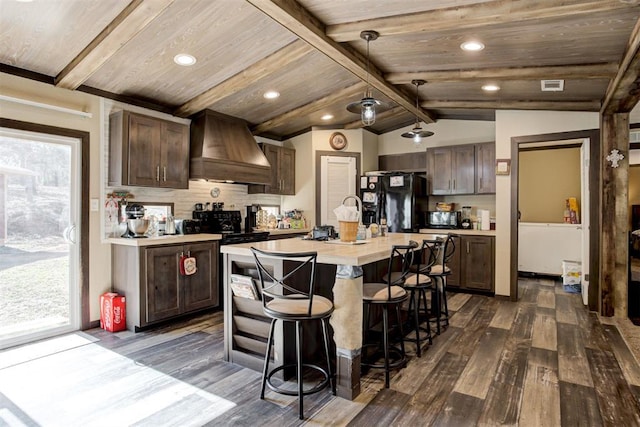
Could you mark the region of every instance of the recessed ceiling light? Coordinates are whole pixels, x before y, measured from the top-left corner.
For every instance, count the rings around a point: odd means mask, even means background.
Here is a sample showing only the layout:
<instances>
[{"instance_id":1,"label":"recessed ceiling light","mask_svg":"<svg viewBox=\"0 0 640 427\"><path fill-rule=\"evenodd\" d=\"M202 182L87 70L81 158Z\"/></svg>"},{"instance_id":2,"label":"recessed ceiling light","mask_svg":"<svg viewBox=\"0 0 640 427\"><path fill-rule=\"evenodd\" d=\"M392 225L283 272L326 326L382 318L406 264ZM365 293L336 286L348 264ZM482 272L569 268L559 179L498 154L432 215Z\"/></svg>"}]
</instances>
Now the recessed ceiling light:
<instances>
[{"instance_id":1,"label":"recessed ceiling light","mask_svg":"<svg viewBox=\"0 0 640 427\"><path fill-rule=\"evenodd\" d=\"M263 97L266 99L274 99L279 97L280 95L280 93L276 91L268 91L264 93Z\"/></svg>"},{"instance_id":2,"label":"recessed ceiling light","mask_svg":"<svg viewBox=\"0 0 640 427\"><path fill-rule=\"evenodd\" d=\"M330 120L334 118L334 116L330 114L326 114L322 116L321 119L325 121Z\"/></svg>"},{"instance_id":3,"label":"recessed ceiling light","mask_svg":"<svg viewBox=\"0 0 640 427\"><path fill-rule=\"evenodd\" d=\"M196 58L189 54L180 53L182 54L177 54L174 58L174 62L179 65L184 66L190 66L196 63Z\"/></svg>"},{"instance_id":4,"label":"recessed ceiling light","mask_svg":"<svg viewBox=\"0 0 640 427\"><path fill-rule=\"evenodd\" d=\"M479 51L484 50L485 46L482 42L475 40L471 40L465 42L460 45L460 48L465 51Z\"/></svg>"},{"instance_id":5,"label":"recessed ceiling light","mask_svg":"<svg viewBox=\"0 0 640 427\"><path fill-rule=\"evenodd\" d=\"M501 89L500 88L498 85L494 84L486 84L482 86L482 90L489 92L495 92Z\"/></svg>"}]
</instances>

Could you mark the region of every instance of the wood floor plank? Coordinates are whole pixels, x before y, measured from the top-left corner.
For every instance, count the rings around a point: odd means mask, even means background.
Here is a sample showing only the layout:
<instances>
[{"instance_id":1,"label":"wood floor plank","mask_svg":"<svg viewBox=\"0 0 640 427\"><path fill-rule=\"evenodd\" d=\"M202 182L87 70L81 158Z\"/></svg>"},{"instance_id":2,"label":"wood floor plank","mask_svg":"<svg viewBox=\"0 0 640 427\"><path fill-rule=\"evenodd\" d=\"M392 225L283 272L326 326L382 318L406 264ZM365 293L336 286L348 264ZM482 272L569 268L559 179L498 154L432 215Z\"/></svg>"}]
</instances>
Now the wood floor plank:
<instances>
[{"instance_id":1,"label":"wood floor plank","mask_svg":"<svg viewBox=\"0 0 640 427\"><path fill-rule=\"evenodd\" d=\"M439 426L463 427L465 426L472 427L477 425L477 421L481 414L484 403L483 399L459 393L454 391L449 397L443 409L435 420L433 424Z\"/></svg>"},{"instance_id":2,"label":"wood floor plank","mask_svg":"<svg viewBox=\"0 0 640 427\"><path fill-rule=\"evenodd\" d=\"M506 344L493 380L489 388L481 416L478 421L478 426L516 425L518 420L520 410L523 387L523 382L526 370L527 359L530 348L529 344L510 339Z\"/></svg>"},{"instance_id":3,"label":"wood floor plank","mask_svg":"<svg viewBox=\"0 0 640 427\"><path fill-rule=\"evenodd\" d=\"M540 286L534 281L525 281L523 285L519 294L519 302L524 303L530 303L537 304L537 298Z\"/></svg>"},{"instance_id":4,"label":"wood floor plank","mask_svg":"<svg viewBox=\"0 0 640 427\"><path fill-rule=\"evenodd\" d=\"M396 417L408 403L411 398L411 395L388 389L382 389L376 396L354 419L349 422L348 426L364 426L368 427L372 425L390 425Z\"/></svg>"},{"instance_id":5,"label":"wood floor plank","mask_svg":"<svg viewBox=\"0 0 640 427\"><path fill-rule=\"evenodd\" d=\"M558 373L557 352L531 347L527 363L527 373L524 382L523 396L519 419L519 424L535 426L548 425L552 426L561 424L560 407L560 398L557 371Z\"/></svg>"},{"instance_id":6,"label":"wood floor plank","mask_svg":"<svg viewBox=\"0 0 640 427\"><path fill-rule=\"evenodd\" d=\"M508 331L498 328L493 328L489 327L484 333L484 335L481 339L482 343L473 354L470 359L460 377L454 387L455 392L475 397L484 400L487 394L494 375L508 335Z\"/></svg>"},{"instance_id":7,"label":"wood floor plank","mask_svg":"<svg viewBox=\"0 0 640 427\"><path fill-rule=\"evenodd\" d=\"M475 314L472 321L464 328L462 333L456 338L449 352L464 355L469 357L475 352L479 342L495 314L495 300L488 300Z\"/></svg>"},{"instance_id":8,"label":"wood floor plank","mask_svg":"<svg viewBox=\"0 0 640 427\"><path fill-rule=\"evenodd\" d=\"M396 372L391 379L390 387L395 390L411 394L415 393L422 385L425 378L429 377L433 370L454 344L463 330L460 328L449 326L441 335L435 336L433 340L433 345L429 346L427 350L421 358L413 358L407 367Z\"/></svg>"},{"instance_id":9,"label":"wood floor plank","mask_svg":"<svg viewBox=\"0 0 640 427\"><path fill-rule=\"evenodd\" d=\"M556 321L560 323L566 323L570 324L577 325L577 318L574 305L572 304L568 295L556 294Z\"/></svg>"},{"instance_id":10,"label":"wood floor plank","mask_svg":"<svg viewBox=\"0 0 640 427\"><path fill-rule=\"evenodd\" d=\"M511 329L517 310L518 306L518 302L506 301L500 301L496 313L489 326L495 328L507 329L507 330Z\"/></svg>"},{"instance_id":11,"label":"wood floor plank","mask_svg":"<svg viewBox=\"0 0 640 427\"><path fill-rule=\"evenodd\" d=\"M582 385L588 387L593 387L593 382L590 367L586 355L584 344L582 341L580 328L576 325L565 323L558 323L557 326L559 379L565 382Z\"/></svg>"},{"instance_id":12,"label":"wood floor plank","mask_svg":"<svg viewBox=\"0 0 640 427\"><path fill-rule=\"evenodd\" d=\"M448 308L450 311L457 312L465 305L472 296L471 294L461 293L448 293Z\"/></svg>"},{"instance_id":13,"label":"wood floor plank","mask_svg":"<svg viewBox=\"0 0 640 427\"><path fill-rule=\"evenodd\" d=\"M429 425L439 416L452 390L455 383L462 372L468 360L467 357L451 353L447 353L440 361L429 377L425 378L424 382L418 391L412 395L410 399L393 420L392 425L405 426ZM382 424L368 424L371 425L384 425Z\"/></svg>"},{"instance_id":14,"label":"wood floor plank","mask_svg":"<svg viewBox=\"0 0 640 427\"><path fill-rule=\"evenodd\" d=\"M538 289L537 301L537 305L540 307L555 309L556 297L555 293L554 288L548 287L542 287Z\"/></svg>"},{"instance_id":15,"label":"wood floor plank","mask_svg":"<svg viewBox=\"0 0 640 427\"><path fill-rule=\"evenodd\" d=\"M455 314L455 316L452 316L449 323L452 326L463 328L467 326L472 319L474 319L477 312L484 303L485 305L487 297L477 295L473 295Z\"/></svg>"},{"instance_id":16,"label":"wood floor plank","mask_svg":"<svg viewBox=\"0 0 640 427\"><path fill-rule=\"evenodd\" d=\"M562 426L575 426L596 427L603 426L602 418L600 412L595 391L593 388L578 384L569 383L561 380L559 384L560 392L561 418L561 422Z\"/></svg>"},{"instance_id":17,"label":"wood floor plank","mask_svg":"<svg viewBox=\"0 0 640 427\"><path fill-rule=\"evenodd\" d=\"M532 347L540 348L555 351L557 350L557 330L555 316L555 312L551 315L543 314L538 310L537 310L533 326Z\"/></svg>"},{"instance_id":18,"label":"wood floor plank","mask_svg":"<svg viewBox=\"0 0 640 427\"><path fill-rule=\"evenodd\" d=\"M640 386L640 368L632 353L627 346L617 327L613 325L604 326L604 332L609 342L618 362L625 378L630 385Z\"/></svg>"},{"instance_id":19,"label":"wood floor plank","mask_svg":"<svg viewBox=\"0 0 640 427\"><path fill-rule=\"evenodd\" d=\"M636 425L640 425L640 405L633 394L623 375L617 362L614 353L610 351L604 351L599 349L587 348L586 352L592 372L599 407L602 418L605 425L622 425L627 426Z\"/></svg>"}]
</instances>

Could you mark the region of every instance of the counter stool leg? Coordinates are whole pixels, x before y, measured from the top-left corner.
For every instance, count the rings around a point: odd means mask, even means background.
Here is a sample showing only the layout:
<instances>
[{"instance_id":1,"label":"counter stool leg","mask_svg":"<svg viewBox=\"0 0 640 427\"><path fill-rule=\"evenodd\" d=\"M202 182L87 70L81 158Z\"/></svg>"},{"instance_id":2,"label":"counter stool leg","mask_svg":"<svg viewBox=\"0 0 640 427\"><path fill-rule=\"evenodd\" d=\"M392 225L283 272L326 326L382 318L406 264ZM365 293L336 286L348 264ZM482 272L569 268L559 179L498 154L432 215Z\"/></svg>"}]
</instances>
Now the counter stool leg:
<instances>
[{"instance_id":1,"label":"counter stool leg","mask_svg":"<svg viewBox=\"0 0 640 427\"><path fill-rule=\"evenodd\" d=\"M401 356L403 360L406 358L406 355L404 343L404 336L401 317L400 314L400 303L396 303L398 304L395 304L397 320L401 339L400 342L401 352Z\"/></svg>"},{"instance_id":2,"label":"counter stool leg","mask_svg":"<svg viewBox=\"0 0 640 427\"><path fill-rule=\"evenodd\" d=\"M420 296L419 294L418 300L422 299L425 314L427 317L426 326L427 324L427 332L429 343L431 346L433 344L431 330L430 323L428 317L428 308L426 295L426 291L423 289L420 290Z\"/></svg>"},{"instance_id":3,"label":"counter stool leg","mask_svg":"<svg viewBox=\"0 0 640 427\"><path fill-rule=\"evenodd\" d=\"M302 332L299 321L296 321L296 347L297 369L298 392L299 406L299 417L302 421L304 419L303 410L303 380L302 369L303 371L301 352L301 348Z\"/></svg>"},{"instance_id":4,"label":"counter stool leg","mask_svg":"<svg viewBox=\"0 0 640 427\"><path fill-rule=\"evenodd\" d=\"M388 309L387 304L383 304L383 338L384 354L385 376L385 387L389 388L390 381L390 377L389 370L390 370L389 363L389 348L388 335L389 331L388 318Z\"/></svg>"},{"instance_id":5,"label":"counter stool leg","mask_svg":"<svg viewBox=\"0 0 640 427\"><path fill-rule=\"evenodd\" d=\"M420 328L419 313L420 295L418 295L417 301L413 307L413 313L415 326L416 340L416 353L418 358L422 357L421 356L420 334L419 330ZM411 302L414 300L415 293L413 290L411 293Z\"/></svg>"},{"instance_id":6,"label":"counter stool leg","mask_svg":"<svg viewBox=\"0 0 640 427\"><path fill-rule=\"evenodd\" d=\"M329 377L330 384L332 393L335 397L336 393L336 389L335 382L332 371L330 358L329 347L327 320L326 318L321 320L325 349L327 365L327 370Z\"/></svg>"},{"instance_id":7,"label":"counter stool leg","mask_svg":"<svg viewBox=\"0 0 640 427\"><path fill-rule=\"evenodd\" d=\"M260 399L264 400L265 389L268 371L269 363L271 352L274 331L274 327L276 320L272 319L270 327L268 340L267 345L267 350L263 368L263 372L261 388Z\"/></svg>"}]
</instances>

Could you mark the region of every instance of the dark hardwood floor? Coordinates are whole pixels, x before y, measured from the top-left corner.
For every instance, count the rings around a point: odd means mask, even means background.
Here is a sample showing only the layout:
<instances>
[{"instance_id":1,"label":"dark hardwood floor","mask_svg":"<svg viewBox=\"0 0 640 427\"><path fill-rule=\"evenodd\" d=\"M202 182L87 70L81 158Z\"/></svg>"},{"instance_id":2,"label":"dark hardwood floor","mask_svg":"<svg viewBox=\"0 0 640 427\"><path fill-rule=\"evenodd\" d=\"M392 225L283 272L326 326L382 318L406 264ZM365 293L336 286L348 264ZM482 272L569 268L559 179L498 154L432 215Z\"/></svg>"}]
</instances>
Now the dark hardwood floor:
<instances>
[{"instance_id":1,"label":"dark hardwood floor","mask_svg":"<svg viewBox=\"0 0 640 427\"><path fill-rule=\"evenodd\" d=\"M417 359L409 342L410 361L406 368L393 372L390 389L383 389L383 372L371 371L363 378L361 395L353 402L332 396L328 391L305 397L306 422L298 420L296 398L268 392L264 401L259 400L260 373L223 362L222 313L210 314L137 334L126 332L112 334L97 329L0 353L0 425L85 426L91 425L196 426L286 426L303 425L484 426L507 425L536 426L640 426L640 367L616 327L599 322L598 316L585 310L579 295L565 293L558 281L526 278L520 281L521 300L517 303L478 295L450 294L449 307L452 314L450 324Z\"/></svg>"}]
</instances>

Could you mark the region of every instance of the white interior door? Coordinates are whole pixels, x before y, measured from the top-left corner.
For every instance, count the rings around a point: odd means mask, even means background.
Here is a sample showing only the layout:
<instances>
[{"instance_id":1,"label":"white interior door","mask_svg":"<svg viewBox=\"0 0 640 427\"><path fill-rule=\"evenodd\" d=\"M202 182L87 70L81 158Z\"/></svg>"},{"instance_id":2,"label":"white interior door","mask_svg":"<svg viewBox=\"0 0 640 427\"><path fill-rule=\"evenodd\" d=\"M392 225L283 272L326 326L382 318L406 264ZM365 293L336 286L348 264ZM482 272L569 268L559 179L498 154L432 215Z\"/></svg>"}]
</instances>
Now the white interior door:
<instances>
[{"instance_id":1,"label":"white interior door","mask_svg":"<svg viewBox=\"0 0 640 427\"><path fill-rule=\"evenodd\" d=\"M337 230L339 225L333 210L340 205L343 199L348 195L356 195L357 170L355 157L333 156L321 156L321 188L320 213L321 211L320 225L333 225Z\"/></svg>"},{"instance_id":2,"label":"white interior door","mask_svg":"<svg viewBox=\"0 0 640 427\"><path fill-rule=\"evenodd\" d=\"M587 279L589 276L590 244L589 240L590 222L589 200L590 196L589 178L590 152L590 139L585 139L581 147L581 162L582 166L581 175L581 187L582 213L581 217L582 233L582 246L581 285L583 304L588 305L588 294L589 282Z\"/></svg>"},{"instance_id":3,"label":"white interior door","mask_svg":"<svg viewBox=\"0 0 640 427\"><path fill-rule=\"evenodd\" d=\"M81 141L77 139L11 129L0 128L0 184L0 207L4 237L0 242L0 349L80 329L80 293L79 286L80 234L78 230L80 214L80 155Z\"/></svg>"}]
</instances>

